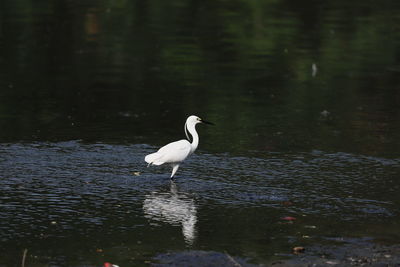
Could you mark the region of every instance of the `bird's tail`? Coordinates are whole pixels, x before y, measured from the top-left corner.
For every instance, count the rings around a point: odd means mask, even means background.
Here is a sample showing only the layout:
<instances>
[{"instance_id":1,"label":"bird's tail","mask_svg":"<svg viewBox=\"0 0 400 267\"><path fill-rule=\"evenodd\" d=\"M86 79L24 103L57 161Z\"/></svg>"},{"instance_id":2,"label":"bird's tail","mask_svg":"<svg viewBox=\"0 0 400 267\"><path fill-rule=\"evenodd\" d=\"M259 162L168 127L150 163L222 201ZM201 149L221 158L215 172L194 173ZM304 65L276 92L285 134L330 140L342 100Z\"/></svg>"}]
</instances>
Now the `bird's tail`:
<instances>
[{"instance_id":1,"label":"bird's tail","mask_svg":"<svg viewBox=\"0 0 400 267\"><path fill-rule=\"evenodd\" d=\"M161 165L165 162L160 161L161 155L159 153L155 152L155 153L150 154L145 157L145 161L150 165L152 164L157 165Z\"/></svg>"}]
</instances>

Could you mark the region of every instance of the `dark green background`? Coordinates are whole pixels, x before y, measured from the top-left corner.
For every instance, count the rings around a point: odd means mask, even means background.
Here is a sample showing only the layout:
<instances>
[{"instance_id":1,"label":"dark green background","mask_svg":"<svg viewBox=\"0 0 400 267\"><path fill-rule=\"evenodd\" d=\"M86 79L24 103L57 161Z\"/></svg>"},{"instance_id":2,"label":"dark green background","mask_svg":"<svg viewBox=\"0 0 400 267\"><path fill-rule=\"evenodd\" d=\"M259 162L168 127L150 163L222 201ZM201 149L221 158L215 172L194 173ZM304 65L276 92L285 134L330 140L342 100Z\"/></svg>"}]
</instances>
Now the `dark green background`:
<instances>
[{"instance_id":1,"label":"dark green background","mask_svg":"<svg viewBox=\"0 0 400 267\"><path fill-rule=\"evenodd\" d=\"M306 246L306 253L322 255L325 244L341 245L346 242L364 248L371 239L386 244L399 243L400 80L400 0L364 1L334 0L136 0L81 1L65 0L0 0L0 266L21 266L22 252L27 249L27 266L101 266L106 260L121 266L148 266L158 254L191 250L213 251L249 259L253 263L267 264L274 260L295 257L291 253L293 246ZM159 146L184 137L183 125L186 117L193 114L215 123L214 127L198 126L200 137L199 150L178 170L175 194L169 181L170 167L145 168L144 155L154 152ZM168 211L172 215L193 210L196 216L194 240L185 241L181 221L153 215L144 209L144 202L166 198L179 199ZM281 219L287 216L298 218L292 225Z\"/></svg>"},{"instance_id":2,"label":"dark green background","mask_svg":"<svg viewBox=\"0 0 400 267\"><path fill-rule=\"evenodd\" d=\"M55 141L77 139L92 141L146 143L160 145L183 135L177 133L187 116L193 114L215 122L218 126L204 133L213 144L201 146L210 151L226 152L256 150L278 151L319 149L329 151L342 151L373 155L398 156L399 146L400 3L396 1L218 1L13 1L3 0L0 9L0 141L7 142L26 140L46 140ZM316 75L312 75L312 64L317 67ZM327 117L320 114L325 110L329 112Z\"/></svg>"}]
</instances>

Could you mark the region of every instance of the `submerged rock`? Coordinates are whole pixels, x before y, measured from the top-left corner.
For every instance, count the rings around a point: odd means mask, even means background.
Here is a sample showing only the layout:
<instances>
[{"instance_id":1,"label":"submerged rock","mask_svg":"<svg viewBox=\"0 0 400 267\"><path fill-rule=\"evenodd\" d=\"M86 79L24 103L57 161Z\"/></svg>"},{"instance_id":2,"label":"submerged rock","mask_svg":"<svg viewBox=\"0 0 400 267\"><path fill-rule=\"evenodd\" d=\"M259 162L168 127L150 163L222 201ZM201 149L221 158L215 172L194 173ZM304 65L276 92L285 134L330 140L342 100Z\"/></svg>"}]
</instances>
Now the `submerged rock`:
<instances>
[{"instance_id":1,"label":"submerged rock","mask_svg":"<svg viewBox=\"0 0 400 267\"><path fill-rule=\"evenodd\" d=\"M244 259L236 257L230 256L229 254L210 251L184 251L180 252L161 254L153 258L157 263L152 263L151 266L158 267L208 267L214 266L235 267L254 267L259 265L254 265L249 263Z\"/></svg>"},{"instance_id":2,"label":"submerged rock","mask_svg":"<svg viewBox=\"0 0 400 267\"><path fill-rule=\"evenodd\" d=\"M400 245L387 246L366 242L361 242L356 244L340 244L332 246L316 246L308 248L306 253L299 254L291 259L278 261L270 264L273 266L277 266L281 267L286 266L400 266Z\"/></svg>"}]
</instances>

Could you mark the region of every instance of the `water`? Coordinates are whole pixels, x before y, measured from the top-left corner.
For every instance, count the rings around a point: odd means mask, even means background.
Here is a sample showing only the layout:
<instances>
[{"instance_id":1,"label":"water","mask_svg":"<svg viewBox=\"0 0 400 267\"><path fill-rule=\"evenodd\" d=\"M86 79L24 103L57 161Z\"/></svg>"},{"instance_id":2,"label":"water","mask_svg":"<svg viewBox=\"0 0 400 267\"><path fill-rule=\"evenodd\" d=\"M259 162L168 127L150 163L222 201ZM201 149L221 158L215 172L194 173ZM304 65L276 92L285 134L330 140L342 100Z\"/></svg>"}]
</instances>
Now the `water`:
<instances>
[{"instance_id":1,"label":"water","mask_svg":"<svg viewBox=\"0 0 400 267\"><path fill-rule=\"evenodd\" d=\"M27 251L26 266L100 266L107 261L123 266L146 266L160 260L166 253L197 252L213 261L220 255L231 255L240 263L265 264L277 259L296 257L290 253L294 246L314 247L337 244L338 240L364 245L368 242L396 243L399 238L398 226L399 222L400 115L399 88L400 7L398 1L368 2L352 1L310 1L299 4L288 1L130 1L40 2L3 0L0 6L0 221L0 266L21 266L23 252ZM142 158L164 144L184 137L183 126L186 117L192 113L215 123L215 127L199 125L200 139L199 150L180 168L175 183L169 181L170 167L148 168ZM293 222L284 217L296 217Z\"/></svg>"},{"instance_id":2,"label":"water","mask_svg":"<svg viewBox=\"0 0 400 267\"><path fill-rule=\"evenodd\" d=\"M55 143L32 143L4 144L0 146L2 176L0 200L2 204L0 225L3 259L2 264L19 261L22 249L28 248L31 256L30 261L48 263L53 266L64 265L73 266L85 263L91 265L109 261L117 262L124 266L140 265L149 260L158 253L191 249L224 251L260 262L268 261L277 254L289 251L294 244L313 243L328 237L362 237L368 232L368 237L397 240L399 234L391 231L400 217L397 176L399 172L400 160L368 157L342 153L326 153L318 150L308 153L269 153L264 158L254 157L236 157L225 154L209 154L201 151L183 165L175 182L169 182L169 168L146 168L142 157L155 149L149 145L127 145L89 144L76 141ZM281 218L292 216L298 219L292 225Z\"/></svg>"}]
</instances>

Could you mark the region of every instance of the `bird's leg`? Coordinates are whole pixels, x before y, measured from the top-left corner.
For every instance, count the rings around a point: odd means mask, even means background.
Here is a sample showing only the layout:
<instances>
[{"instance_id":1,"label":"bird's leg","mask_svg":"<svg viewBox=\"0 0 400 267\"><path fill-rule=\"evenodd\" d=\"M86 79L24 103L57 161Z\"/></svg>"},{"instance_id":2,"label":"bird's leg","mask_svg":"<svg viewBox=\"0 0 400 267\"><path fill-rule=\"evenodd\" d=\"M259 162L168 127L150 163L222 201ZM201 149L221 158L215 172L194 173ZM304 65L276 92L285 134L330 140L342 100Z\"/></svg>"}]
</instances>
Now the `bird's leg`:
<instances>
[{"instance_id":1,"label":"bird's leg","mask_svg":"<svg viewBox=\"0 0 400 267\"><path fill-rule=\"evenodd\" d=\"M175 164L171 166L173 167L172 172L170 179L171 179L172 181L173 177L178 169L179 168L179 164Z\"/></svg>"}]
</instances>

